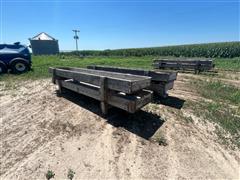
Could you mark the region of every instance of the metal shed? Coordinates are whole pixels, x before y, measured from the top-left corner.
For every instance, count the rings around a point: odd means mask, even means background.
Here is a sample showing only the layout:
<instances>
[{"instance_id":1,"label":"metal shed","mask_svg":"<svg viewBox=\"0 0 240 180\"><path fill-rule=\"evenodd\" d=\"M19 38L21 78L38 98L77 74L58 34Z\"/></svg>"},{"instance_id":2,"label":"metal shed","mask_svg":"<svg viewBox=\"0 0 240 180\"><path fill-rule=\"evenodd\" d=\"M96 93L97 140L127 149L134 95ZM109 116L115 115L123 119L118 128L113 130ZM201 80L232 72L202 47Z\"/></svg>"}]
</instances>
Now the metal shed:
<instances>
[{"instance_id":1,"label":"metal shed","mask_svg":"<svg viewBox=\"0 0 240 180\"><path fill-rule=\"evenodd\" d=\"M57 54L59 53L59 49L58 40L57 40L51 36L44 32L42 32L32 38L29 38L30 43L32 48L32 51L34 55L46 55Z\"/></svg>"}]
</instances>

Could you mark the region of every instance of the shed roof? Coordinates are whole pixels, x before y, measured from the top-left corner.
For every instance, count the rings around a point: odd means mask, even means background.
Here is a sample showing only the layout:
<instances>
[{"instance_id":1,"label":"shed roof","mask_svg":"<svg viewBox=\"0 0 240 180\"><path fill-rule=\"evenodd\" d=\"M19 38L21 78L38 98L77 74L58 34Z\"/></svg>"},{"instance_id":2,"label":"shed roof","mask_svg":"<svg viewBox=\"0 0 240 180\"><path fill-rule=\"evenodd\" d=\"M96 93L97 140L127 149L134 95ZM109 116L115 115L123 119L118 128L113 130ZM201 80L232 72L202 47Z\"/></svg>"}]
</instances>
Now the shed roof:
<instances>
[{"instance_id":1,"label":"shed roof","mask_svg":"<svg viewBox=\"0 0 240 180\"><path fill-rule=\"evenodd\" d=\"M42 32L37 35L31 38L31 40L54 40L56 39L44 32Z\"/></svg>"}]
</instances>

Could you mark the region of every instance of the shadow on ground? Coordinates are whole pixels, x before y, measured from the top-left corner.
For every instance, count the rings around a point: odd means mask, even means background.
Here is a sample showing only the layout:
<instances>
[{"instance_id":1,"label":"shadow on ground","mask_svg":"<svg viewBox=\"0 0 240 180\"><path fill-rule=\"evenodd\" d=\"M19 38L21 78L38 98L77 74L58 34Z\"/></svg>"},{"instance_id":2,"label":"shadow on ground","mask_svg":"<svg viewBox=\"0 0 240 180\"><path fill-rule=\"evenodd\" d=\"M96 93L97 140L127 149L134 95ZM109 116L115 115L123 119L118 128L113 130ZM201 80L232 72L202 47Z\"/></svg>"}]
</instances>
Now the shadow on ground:
<instances>
[{"instance_id":1,"label":"shadow on ground","mask_svg":"<svg viewBox=\"0 0 240 180\"><path fill-rule=\"evenodd\" d=\"M148 112L140 110L134 114L131 114L119 109L114 107L110 108L107 116L102 116L100 108L100 102L93 99L68 90L65 90L64 94L60 94L56 92L58 96L60 96L80 106L83 108L88 110L106 119L107 123L108 123L115 127L121 127L130 132L136 134L136 135L148 140L149 139L153 136L158 129L163 125L164 121L161 117L155 114Z\"/></svg>"},{"instance_id":2,"label":"shadow on ground","mask_svg":"<svg viewBox=\"0 0 240 180\"><path fill-rule=\"evenodd\" d=\"M153 103L158 104L162 104L166 106L172 107L177 109L181 109L183 106L185 102L186 101L177 97L171 96L166 97L168 98L163 98L159 96L154 96L153 101Z\"/></svg>"}]
</instances>

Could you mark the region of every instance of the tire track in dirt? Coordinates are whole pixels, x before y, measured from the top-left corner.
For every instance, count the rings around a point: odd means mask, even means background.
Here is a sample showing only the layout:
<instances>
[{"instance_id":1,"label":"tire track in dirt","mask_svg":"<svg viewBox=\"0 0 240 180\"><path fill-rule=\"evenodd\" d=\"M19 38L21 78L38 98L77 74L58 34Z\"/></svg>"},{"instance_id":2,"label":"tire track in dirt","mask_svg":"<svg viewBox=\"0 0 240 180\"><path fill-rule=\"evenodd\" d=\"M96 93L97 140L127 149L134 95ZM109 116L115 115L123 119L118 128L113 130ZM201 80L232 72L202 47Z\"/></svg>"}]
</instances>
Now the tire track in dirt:
<instances>
[{"instance_id":1,"label":"tire track in dirt","mask_svg":"<svg viewBox=\"0 0 240 180\"><path fill-rule=\"evenodd\" d=\"M167 138L169 143L168 144L167 148L168 156L167 162L168 162L167 178L170 179L175 179L179 178L178 174L179 168L179 161L177 153L176 153L174 148L176 147L175 142L176 140L173 138L175 133L176 133L173 128L172 130L171 128L166 131L166 138Z\"/></svg>"},{"instance_id":2,"label":"tire track in dirt","mask_svg":"<svg viewBox=\"0 0 240 180\"><path fill-rule=\"evenodd\" d=\"M140 156L141 150L138 146L138 138L133 134L121 128L116 128L112 133L113 138L114 138L112 142L112 149L114 156L115 176L118 178L132 178L130 179L139 178L141 175L141 158Z\"/></svg>"},{"instance_id":3,"label":"tire track in dirt","mask_svg":"<svg viewBox=\"0 0 240 180\"><path fill-rule=\"evenodd\" d=\"M14 163L21 161L27 156L32 153L45 143L51 140L57 135L73 130L73 125L66 123L58 123L62 121L55 121L56 110L62 113L62 117L68 110L75 109L71 106L63 112L64 106L67 104L63 102L58 102L62 106L58 106L58 105L49 107L46 103L46 99L53 101L55 99L49 96L49 92L44 90L46 87L43 86L41 95L36 94L32 93L32 95L27 98L31 98L34 100L32 104L26 103L26 100L21 99L14 99L13 102L14 102L13 106L6 106L6 108L1 110L5 111L12 112L11 114L7 113L2 118L2 123L4 123L4 126L1 131L1 139L5 139L1 141L1 143L3 150L1 154L2 160L6 162L1 165L1 174L5 173L8 168L14 166ZM48 124L52 121L47 129L41 124ZM33 117L35 123L32 123ZM44 136L40 136L43 132ZM30 147L26 144L31 144ZM55 109L51 111L52 107ZM46 104L43 107L42 104Z\"/></svg>"}]
</instances>

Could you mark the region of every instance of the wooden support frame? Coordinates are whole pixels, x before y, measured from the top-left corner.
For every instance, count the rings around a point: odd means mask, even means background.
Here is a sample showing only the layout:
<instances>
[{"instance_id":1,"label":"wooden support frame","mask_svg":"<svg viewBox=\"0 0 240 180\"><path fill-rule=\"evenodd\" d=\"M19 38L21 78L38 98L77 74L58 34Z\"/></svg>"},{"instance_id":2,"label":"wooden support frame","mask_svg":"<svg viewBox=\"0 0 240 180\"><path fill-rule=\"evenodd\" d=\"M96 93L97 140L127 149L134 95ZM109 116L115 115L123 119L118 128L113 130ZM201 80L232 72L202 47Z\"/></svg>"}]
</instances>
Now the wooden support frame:
<instances>
[{"instance_id":1,"label":"wooden support frame","mask_svg":"<svg viewBox=\"0 0 240 180\"><path fill-rule=\"evenodd\" d=\"M98 86L100 86L100 77L104 77L103 76L108 78L107 85L109 89L119 91L126 93L131 94L140 90L144 88L149 87L151 82L151 78L149 77L143 76L133 75L118 73L102 71L88 69L80 68L68 68L62 67L60 68L49 68L49 72L52 73L55 71L55 78L58 77L68 79L73 79L80 82L84 82Z\"/></svg>"},{"instance_id":2,"label":"wooden support frame","mask_svg":"<svg viewBox=\"0 0 240 180\"><path fill-rule=\"evenodd\" d=\"M170 69L186 71L187 70L193 71L197 74L203 71L208 71L212 69L216 65L214 65L212 60L208 60L190 59L181 59L173 60L165 59L161 59L159 60L154 60L153 63L153 67L157 69Z\"/></svg>"},{"instance_id":3,"label":"wooden support frame","mask_svg":"<svg viewBox=\"0 0 240 180\"><path fill-rule=\"evenodd\" d=\"M151 83L150 87L146 88L147 89L151 90L156 94L164 98L168 97L167 91L172 89L175 81L177 77L177 72L171 71L173 72L159 72L147 70L139 69L132 69L119 67L103 66L93 65L87 66L88 69L92 69L105 71L122 73L126 74L130 74L137 75L147 76L151 77Z\"/></svg>"},{"instance_id":4,"label":"wooden support frame","mask_svg":"<svg viewBox=\"0 0 240 180\"><path fill-rule=\"evenodd\" d=\"M128 94L123 92L109 89L108 84L110 77L100 76L93 76L94 78L98 77L99 79L98 85L96 87L95 83L89 83L94 81L90 81L92 74L88 74L76 72L75 76L73 71L64 73L64 76L59 76L58 69L50 68L49 72L53 74L54 83L58 84L60 93L61 93L63 88L65 88L73 91L90 97L100 101L101 110L103 114L107 114L109 105L117 107L126 111L130 113L134 113L147 104L152 101L152 92L143 90L141 89L136 92L132 94ZM78 76L78 81L76 81L76 76ZM69 78L73 76L75 78Z\"/></svg>"}]
</instances>

